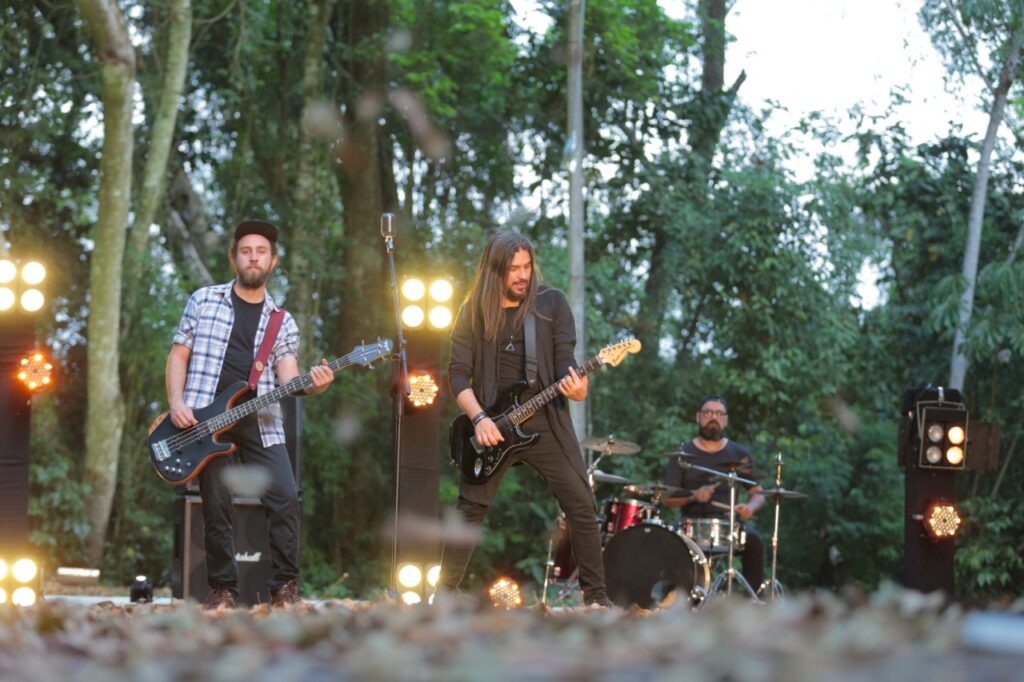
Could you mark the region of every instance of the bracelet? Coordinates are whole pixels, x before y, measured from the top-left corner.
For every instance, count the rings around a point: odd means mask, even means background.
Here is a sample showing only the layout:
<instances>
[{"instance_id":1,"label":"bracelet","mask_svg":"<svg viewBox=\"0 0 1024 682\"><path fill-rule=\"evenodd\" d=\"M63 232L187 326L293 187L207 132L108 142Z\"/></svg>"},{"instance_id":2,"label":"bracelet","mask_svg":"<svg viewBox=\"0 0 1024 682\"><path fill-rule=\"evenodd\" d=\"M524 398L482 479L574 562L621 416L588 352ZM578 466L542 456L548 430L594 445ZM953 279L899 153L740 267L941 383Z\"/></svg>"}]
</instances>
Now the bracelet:
<instances>
[{"instance_id":1,"label":"bracelet","mask_svg":"<svg viewBox=\"0 0 1024 682\"><path fill-rule=\"evenodd\" d=\"M482 410L476 414L472 419L472 424L475 426L484 419L488 417L487 413Z\"/></svg>"}]
</instances>

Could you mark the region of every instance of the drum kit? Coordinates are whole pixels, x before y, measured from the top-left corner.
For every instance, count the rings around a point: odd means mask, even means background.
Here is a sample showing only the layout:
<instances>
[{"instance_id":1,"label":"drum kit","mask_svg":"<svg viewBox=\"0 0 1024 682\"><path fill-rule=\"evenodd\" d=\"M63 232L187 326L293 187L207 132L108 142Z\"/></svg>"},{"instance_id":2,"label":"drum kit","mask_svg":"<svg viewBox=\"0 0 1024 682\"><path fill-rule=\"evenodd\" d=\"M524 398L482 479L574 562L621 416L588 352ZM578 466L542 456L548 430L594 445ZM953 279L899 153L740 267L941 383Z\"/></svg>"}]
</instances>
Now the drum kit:
<instances>
[{"instance_id":1,"label":"drum kit","mask_svg":"<svg viewBox=\"0 0 1024 682\"><path fill-rule=\"evenodd\" d=\"M771 576L760 594L734 566L735 553L743 550L747 535L737 518L737 487L758 485L756 481L741 477L737 466L704 467L689 461L695 456L680 450L659 454L665 457L676 457L681 467L705 473L715 480L714 486L725 485L729 487L729 503L710 502L728 512L728 518L682 518L679 523L669 523L660 518L663 499L692 496L692 491L668 485L636 483L628 478L600 471L598 464L607 456L636 455L642 450L638 444L609 437L584 439L580 445L598 454L588 469L589 485L604 484L621 486L622 493L604 500L600 522L606 582L610 601L624 607L636 606L647 609L669 606L679 595L685 594L691 608L697 612L714 596L731 594L735 583L741 586L755 603L783 597L783 588L777 577L779 519L782 500L804 498L805 494L782 487L782 454L777 455L774 486L758 493L774 503L773 532L771 538ZM564 600L576 590L577 566L570 547L567 523L562 515L549 543L541 602L547 603L549 584L562 585L554 600ZM756 470L748 474L760 479L762 474Z\"/></svg>"}]
</instances>

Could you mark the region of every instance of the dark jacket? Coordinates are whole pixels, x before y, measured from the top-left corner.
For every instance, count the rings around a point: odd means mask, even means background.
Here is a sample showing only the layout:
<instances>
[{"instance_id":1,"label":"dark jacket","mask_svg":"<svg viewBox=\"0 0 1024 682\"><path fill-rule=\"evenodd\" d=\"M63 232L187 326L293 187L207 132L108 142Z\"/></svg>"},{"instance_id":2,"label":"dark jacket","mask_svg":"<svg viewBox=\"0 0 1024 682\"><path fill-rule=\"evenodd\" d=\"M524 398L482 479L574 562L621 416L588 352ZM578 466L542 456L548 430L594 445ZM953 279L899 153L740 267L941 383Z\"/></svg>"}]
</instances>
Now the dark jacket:
<instances>
[{"instance_id":1,"label":"dark jacket","mask_svg":"<svg viewBox=\"0 0 1024 682\"><path fill-rule=\"evenodd\" d=\"M450 386L454 397L467 388L471 388L481 404L488 407L496 403L498 350L496 341L488 341L483 338L483 324L478 313L474 325L473 314L463 305L458 314L451 336L451 356L448 368ZM576 340L574 319L565 296L560 290L542 285L538 290L535 307L537 368L538 380L542 388L549 386L567 374L569 367L575 367L574 351ZM567 406L568 399L560 395L545 406L546 415L556 438L574 470L586 479L585 464L572 425Z\"/></svg>"}]
</instances>

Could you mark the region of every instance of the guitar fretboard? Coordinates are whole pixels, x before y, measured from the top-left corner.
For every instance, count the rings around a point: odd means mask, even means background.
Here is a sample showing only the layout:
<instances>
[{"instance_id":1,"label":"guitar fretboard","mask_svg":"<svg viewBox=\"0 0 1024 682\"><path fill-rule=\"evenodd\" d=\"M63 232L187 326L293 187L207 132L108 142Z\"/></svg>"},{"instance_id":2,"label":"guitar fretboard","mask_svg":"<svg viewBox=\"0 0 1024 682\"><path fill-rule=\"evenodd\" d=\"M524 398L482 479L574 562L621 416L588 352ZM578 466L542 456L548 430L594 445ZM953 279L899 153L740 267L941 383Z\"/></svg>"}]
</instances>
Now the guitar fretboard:
<instances>
[{"instance_id":1,"label":"guitar fretboard","mask_svg":"<svg viewBox=\"0 0 1024 682\"><path fill-rule=\"evenodd\" d=\"M530 418L543 406L559 395L558 386L560 382L556 382L542 391L532 398L507 414L506 416L499 419L497 425L500 427L511 423L518 426ZM579 377L585 377L603 364L599 356L595 356L575 370Z\"/></svg>"}]
</instances>

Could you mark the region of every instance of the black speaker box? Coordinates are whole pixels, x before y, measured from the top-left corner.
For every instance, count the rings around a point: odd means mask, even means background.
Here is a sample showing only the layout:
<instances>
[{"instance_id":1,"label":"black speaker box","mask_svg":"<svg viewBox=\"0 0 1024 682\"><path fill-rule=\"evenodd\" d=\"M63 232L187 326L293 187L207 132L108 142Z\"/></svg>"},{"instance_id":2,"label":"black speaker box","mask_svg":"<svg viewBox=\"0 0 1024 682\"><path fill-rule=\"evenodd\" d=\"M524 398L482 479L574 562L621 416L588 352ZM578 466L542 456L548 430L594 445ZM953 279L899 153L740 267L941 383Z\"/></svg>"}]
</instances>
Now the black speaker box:
<instances>
[{"instance_id":1,"label":"black speaker box","mask_svg":"<svg viewBox=\"0 0 1024 682\"><path fill-rule=\"evenodd\" d=\"M247 606L270 602L268 583L272 575L267 522L264 508L258 499L238 498L234 500L234 539L239 581L239 601ZM172 595L176 598L190 598L200 602L204 602L209 592L204 545L204 528L201 497L187 494L177 500L174 546L174 560L172 566Z\"/></svg>"}]
</instances>

